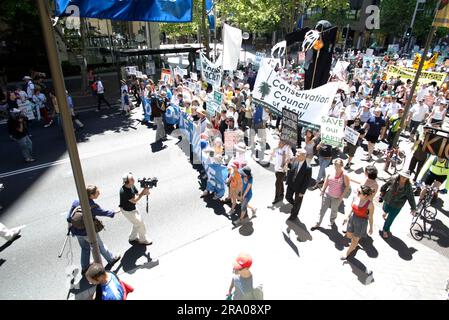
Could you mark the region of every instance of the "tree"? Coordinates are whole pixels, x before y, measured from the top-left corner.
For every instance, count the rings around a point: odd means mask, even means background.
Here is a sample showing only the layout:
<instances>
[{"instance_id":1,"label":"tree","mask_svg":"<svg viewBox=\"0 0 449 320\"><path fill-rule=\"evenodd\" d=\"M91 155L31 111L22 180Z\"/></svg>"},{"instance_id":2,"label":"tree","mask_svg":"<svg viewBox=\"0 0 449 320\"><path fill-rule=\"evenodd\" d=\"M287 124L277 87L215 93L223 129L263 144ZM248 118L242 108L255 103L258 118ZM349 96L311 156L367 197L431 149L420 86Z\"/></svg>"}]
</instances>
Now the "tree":
<instances>
[{"instance_id":1,"label":"tree","mask_svg":"<svg viewBox=\"0 0 449 320\"><path fill-rule=\"evenodd\" d=\"M266 82L262 82L259 87L258 89L262 96L261 97L262 101L263 100L265 99L263 98L269 94L271 90L271 86Z\"/></svg>"}]
</instances>

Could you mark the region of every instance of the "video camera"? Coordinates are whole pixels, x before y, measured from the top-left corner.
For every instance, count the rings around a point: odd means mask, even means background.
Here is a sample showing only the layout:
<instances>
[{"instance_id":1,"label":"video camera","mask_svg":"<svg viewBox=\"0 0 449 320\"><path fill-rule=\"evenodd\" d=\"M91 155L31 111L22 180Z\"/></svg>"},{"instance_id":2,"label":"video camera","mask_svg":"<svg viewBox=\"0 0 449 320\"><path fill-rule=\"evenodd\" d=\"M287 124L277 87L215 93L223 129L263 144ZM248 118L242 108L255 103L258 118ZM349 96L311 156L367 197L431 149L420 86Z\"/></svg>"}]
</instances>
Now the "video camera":
<instances>
[{"instance_id":1,"label":"video camera","mask_svg":"<svg viewBox=\"0 0 449 320\"><path fill-rule=\"evenodd\" d=\"M143 188L150 188L157 187L158 179L155 177L151 178L147 178L143 177L142 179L138 179L139 184L140 182L140 187Z\"/></svg>"}]
</instances>

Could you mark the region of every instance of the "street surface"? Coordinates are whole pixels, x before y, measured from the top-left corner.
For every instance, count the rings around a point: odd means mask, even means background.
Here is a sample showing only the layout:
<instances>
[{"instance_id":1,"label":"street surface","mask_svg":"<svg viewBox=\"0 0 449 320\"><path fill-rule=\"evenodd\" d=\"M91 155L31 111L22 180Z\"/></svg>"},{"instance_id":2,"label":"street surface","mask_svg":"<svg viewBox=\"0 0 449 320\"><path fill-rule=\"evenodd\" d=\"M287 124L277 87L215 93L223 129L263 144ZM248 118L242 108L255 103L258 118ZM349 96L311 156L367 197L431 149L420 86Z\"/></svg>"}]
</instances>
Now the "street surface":
<instances>
[{"instance_id":1,"label":"street surface","mask_svg":"<svg viewBox=\"0 0 449 320\"><path fill-rule=\"evenodd\" d=\"M128 299L224 299L231 279L232 261L243 250L254 257L253 272L257 280L264 283L265 299L443 299L449 272L449 207L448 195L437 202L438 214L431 240L425 239L419 242L413 239L408 231L411 220L407 203L392 226L393 238L386 242L377 233L383 223L380 209L376 203L374 234L364 242L355 257L344 263L339 259L346 249L342 243L342 213L337 220L338 231L329 229L329 210L319 230L311 231L321 204L319 190L307 191L297 222L286 222L291 205L286 202L271 206L274 195L274 167L264 168L252 161L249 150L246 155L254 175L252 206L258 207L257 216L242 226L234 227L224 212L230 208L209 198L202 199L197 170L189 163L188 156L176 145L177 139L172 137L163 151L152 148L156 132L134 120L141 118L141 109L135 109L131 120L115 111L85 112L80 115L86 129L77 134L86 184L96 184L102 192L97 202L104 208L117 209L122 175L130 170L137 177L159 177L158 187L151 190L149 216L145 212L145 198L138 204L154 244L148 247L131 247L127 240L132 225L118 213L114 219L102 218L107 228L100 235L109 248L123 257L112 269L137 290ZM77 194L62 132L57 127L43 128L34 123L31 130L36 162L24 165L17 145L4 134L0 136L1 160L0 180L7 187L0 195L0 201L4 208L0 213L0 221L9 227L24 226L21 237L10 245L0 247L0 299L83 299L89 293L86 281L78 283L79 288L70 290L66 273L79 266L79 246L75 238L71 239L61 259L57 257L65 238L67 210ZM350 174L354 191L363 177L363 150L359 148ZM277 143L270 128L268 143L272 149ZM383 164L380 160L376 165L382 178L389 177L382 170ZM408 141L400 145L408 153ZM312 173L315 179L319 168L315 166ZM75 283L81 278L78 273Z\"/></svg>"}]
</instances>

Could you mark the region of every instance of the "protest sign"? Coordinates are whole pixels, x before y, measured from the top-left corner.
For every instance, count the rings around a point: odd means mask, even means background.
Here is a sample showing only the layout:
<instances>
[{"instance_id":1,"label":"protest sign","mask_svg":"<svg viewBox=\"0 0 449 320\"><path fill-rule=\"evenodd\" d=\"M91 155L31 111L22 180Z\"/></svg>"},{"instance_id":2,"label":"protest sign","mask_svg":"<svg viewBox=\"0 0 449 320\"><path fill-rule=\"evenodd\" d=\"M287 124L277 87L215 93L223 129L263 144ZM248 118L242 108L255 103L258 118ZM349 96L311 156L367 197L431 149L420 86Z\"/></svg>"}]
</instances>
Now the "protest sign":
<instances>
[{"instance_id":1,"label":"protest sign","mask_svg":"<svg viewBox=\"0 0 449 320\"><path fill-rule=\"evenodd\" d=\"M305 52L303 51L299 51L298 54L298 64L300 64L304 62L305 60Z\"/></svg>"},{"instance_id":2,"label":"protest sign","mask_svg":"<svg viewBox=\"0 0 449 320\"><path fill-rule=\"evenodd\" d=\"M198 81L197 73L195 72L191 72L190 74L190 78L194 81Z\"/></svg>"},{"instance_id":3,"label":"protest sign","mask_svg":"<svg viewBox=\"0 0 449 320\"><path fill-rule=\"evenodd\" d=\"M330 107L340 83L338 82L330 82L325 85L319 87L311 90L299 90L294 86L287 83L270 65L268 59L264 59L259 70L255 83L253 93L254 101L270 108L272 112L282 116L283 107L298 114L298 122L304 124L310 124L321 125L321 115L326 115Z\"/></svg>"},{"instance_id":4,"label":"protest sign","mask_svg":"<svg viewBox=\"0 0 449 320\"><path fill-rule=\"evenodd\" d=\"M214 90L207 103L207 109L208 113L212 116L215 115L215 112L220 112L222 103L223 95L221 92Z\"/></svg>"},{"instance_id":5,"label":"protest sign","mask_svg":"<svg viewBox=\"0 0 449 320\"><path fill-rule=\"evenodd\" d=\"M285 108L282 111L282 123L281 140L285 141L288 144L293 147L296 147L298 139L298 114Z\"/></svg>"},{"instance_id":6,"label":"protest sign","mask_svg":"<svg viewBox=\"0 0 449 320\"><path fill-rule=\"evenodd\" d=\"M205 57L203 53L200 53L201 61L201 71L202 79L213 86L213 87L217 87L217 88L221 86L222 73L221 70L220 61L217 61L215 64Z\"/></svg>"},{"instance_id":7,"label":"protest sign","mask_svg":"<svg viewBox=\"0 0 449 320\"><path fill-rule=\"evenodd\" d=\"M152 75L156 74L156 70L155 63L154 61L150 61L146 63L146 72L148 75Z\"/></svg>"},{"instance_id":8,"label":"protest sign","mask_svg":"<svg viewBox=\"0 0 449 320\"><path fill-rule=\"evenodd\" d=\"M389 65L387 72L387 78L393 77L396 78L400 76L403 81L409 79L414 80L417 71L411 68L402 67L398 67L393 65ZM446 73L440 72L433 72L423 71L420 76L418 81L419 85L425 84L434 81L436 82L438 86L442 85L447 75Z\"/></svg>"},{"instance_id":9,"label":"protest sign","mask_svg":"<svg viewBox=\"0 0 449 320\"><path fill-rule=\"evenodd\" d=\"M28 119L29 120L35 120L35 116L33 110L35 105L28 100L27 100L23 102L18 102L18 109L22 111Z\"/></svg>"},{"instance_id":10,"label":"protest sign","mask_svg":"<svg viewBox=\"0 0 449 320\"><path fill-rule=\"evenodd\" d=\"M343 146L344 128L344 120L340 118L336 118L325 116L321 116L321 139L322 143L330 145L335 147L339 147L339 148Z\"/></svg>"},{"instance_id":11,"label":"protest sign","mask_svg":"<svg viewBox=\"0 0 449 320\"><path fill-rule=\"evenodd\" d=\"M171 69L162 69L161 74L161 80L168 84L171 84L172 82L172 74L170 70Z\"/></svg>"},{"instance_id":12,"label":"protest sign","mask_svg":"<svg viewBox=\"0 0 449 320\"><path fill-rule=\"evenodd\" d=\"M233 157L234 155L234 150L235 144L236 146L239 141L239 131L235 130L236 131L225 131L224 137L225 139L224 144L225 150L225 154L228 156Z\"/></svg>"},{"instance_id":13,"label":"protest sign","mask_svg":"<svg viewBox=\"0 0 449 320\"><path fill-rule=\"evenodd\" d=\"M351 145L356 145L357 142L360 135L360 133L353 129L349 127L346 127L345 132L345 136L344 138L347 142L353 144Z\"/></svg>"}]
</instances>

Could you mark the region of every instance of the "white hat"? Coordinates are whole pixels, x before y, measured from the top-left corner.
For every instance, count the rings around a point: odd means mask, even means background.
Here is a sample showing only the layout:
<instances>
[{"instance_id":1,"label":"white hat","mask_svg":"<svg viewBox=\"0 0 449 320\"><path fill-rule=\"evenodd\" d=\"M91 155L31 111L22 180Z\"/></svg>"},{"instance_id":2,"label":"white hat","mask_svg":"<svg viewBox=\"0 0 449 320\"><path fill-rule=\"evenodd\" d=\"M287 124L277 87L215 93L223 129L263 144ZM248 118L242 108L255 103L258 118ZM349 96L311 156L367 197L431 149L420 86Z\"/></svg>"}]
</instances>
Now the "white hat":
<instances>
[{"instance_id":1,"label":"white hat","mask_svg":"<svg viewBox=\"0 0 449 320\"><path fill-rule=\"evenodd\" d=\"M399 173L399 175L405 177L405 178L410 179L411 177L410 171L405 170L401 170Z\"/></svg>"},{"instance_id":2,"label":"white hat","mask_svg":"<svg viewBox=\"0 0 449 320\"><path fill-rule=\"evenodd\" d=\"M23 80L31 80L33 79L29 76L25 76L24 75Z\"/></svg>"}]
</instances>

